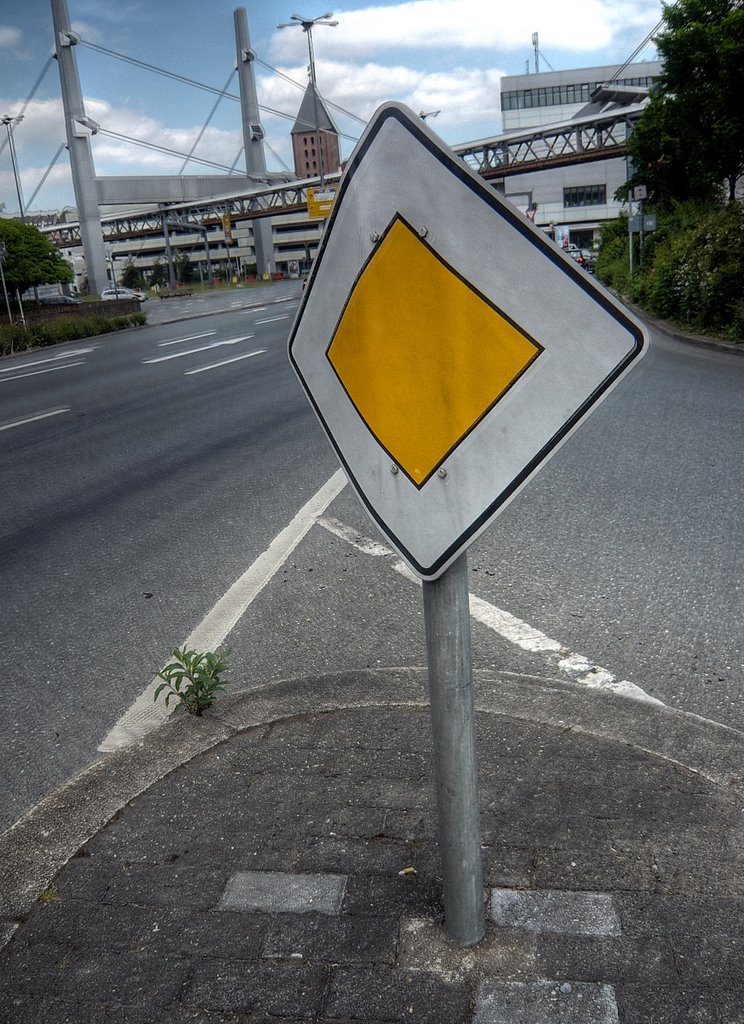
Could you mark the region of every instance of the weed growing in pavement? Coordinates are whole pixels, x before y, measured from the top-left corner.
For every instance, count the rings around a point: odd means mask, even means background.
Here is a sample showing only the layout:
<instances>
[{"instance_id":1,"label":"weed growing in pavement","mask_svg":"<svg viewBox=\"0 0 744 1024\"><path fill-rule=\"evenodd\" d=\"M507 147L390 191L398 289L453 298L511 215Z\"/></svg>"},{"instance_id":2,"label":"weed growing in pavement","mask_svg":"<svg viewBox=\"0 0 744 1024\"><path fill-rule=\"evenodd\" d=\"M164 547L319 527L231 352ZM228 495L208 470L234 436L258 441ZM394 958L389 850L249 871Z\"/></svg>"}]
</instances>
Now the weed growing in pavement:
<instances>
[{"instance_id":1,"label":"weed growing in pavement","mask_svg":"<svg viewBox=\"0 0 744 1024\"><path fill-rule=\"evenodd\" d=\"M52 882L49 886L41 890L38 895L38 899L41 903L50 904L57 902L58 898L58 892L55 884Z\"/></svg>"},{"instance_id":2,"label":"weed growing in pavement","mask_svg":"<svg viewBox=\"0 0 744 1024\"><path fill-rule=\"evenodd\" d=\"M157 677L164 680L156 689L154 697L156 702L162 692L166 691L165 700L166 708L172 698L176 697L190 714L201 716L203 711L211 706L216 693L225 687L220 675L227 669L227 662L216 652L200 652L184 649L174 649L172 653L173 660L157 673Z\"/></svg>"}]
</instances>

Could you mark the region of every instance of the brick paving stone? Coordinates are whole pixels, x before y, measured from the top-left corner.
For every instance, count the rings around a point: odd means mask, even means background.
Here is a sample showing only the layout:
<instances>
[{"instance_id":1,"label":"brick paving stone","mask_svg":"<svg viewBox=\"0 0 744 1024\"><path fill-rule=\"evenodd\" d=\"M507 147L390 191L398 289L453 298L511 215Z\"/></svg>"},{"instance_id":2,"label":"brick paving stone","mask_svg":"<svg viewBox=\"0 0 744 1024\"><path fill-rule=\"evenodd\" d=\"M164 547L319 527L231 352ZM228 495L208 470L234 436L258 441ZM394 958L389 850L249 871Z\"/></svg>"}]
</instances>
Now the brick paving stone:
<instances>
[{"instance_id":1,"label":"brick paving stone","mask_svg":"<svg viewBox=\"0 0 744 1024\"><path fill-rule=\"evenodd\" d=\"M489 907L491 918L498 927L510 927L542 933L548 932L592 936L606 936L620 934L620 927L611 896L607 894L563 891L515 891L511 889L496 888L491 891Z\"/></svg>"},{"instance_id":2,"label":"brick paving stone","mask_svg":"<svg viewBox=\"0 0 744 1024\"><path fill-rule=\"evenodd\" d=\"M100 948L90 955L80 955L80 948L51 946L43 943L15 949L13 959L13 992L19 996L37 997L40 992L52 1000L87 1003L107 1001L112 1004L148 1005L154 1013L178 1001L191 972L190 962L182 957L150 957L120 950Z\"/></svg>"},{"instance_id":3,"label":"brick paving stone","mask_svg":"<svg viewBox=\"0 0 744 1024\"><path fill-rule=\"evenodd\" d=\"M302 1019L314 1019L319 1016L328 986L328 969L319 966L264 962L258 964L246 962L222 961L198 962L194 968L193 977L183 996L183 1004L194 1009L225 1011L240 1013L267 1013L282 1017L295 1016Z\"/></svg>"},{"instance_id":4,"label":"brick paving stone","mask_svg":"<svg viewBox=\"0 0 744 1024\"><path fill-rule=\"evenodd\" d=\"M718 987L691 987L679 982L675 984L650 986L629 984L619 987L617 995L620 1020L621 1024L700 1024L741 1024L744 1019L744 1002L740 992L727 992Z\"/></svg>"},{"instance_id":5,"label":"brick paving stone","mask_svg":"<svg viewBox=\"0 0 744 1024\"><path fill-rule=\"evenodd\" d=\"M248 871L237 873L231 876L220 899L218 909L225 911L243 911L284 914L293 913L317 912L335 916L339 913L347 883L346 875Z\"/></svg>"},{"instance_id":6,"label":"brick paving stone","mask_svg":"<svg viewBox=\"0 0 744 1024\"><path fill-rule=\"evenodd\" d=\"M310 914L297 919L284 917L272 920L267 929L262 955L266 958L290 959L296 957L304 960L325 962L331 964L394 964L396 959L399 927L396 917L342 917L334 920L324 915Z\"/></svg>"},{"instance_id":7,"label":"brick paving stone","mask_svg":"<svg viewBox=\"0 0 744 1024\"><path fill-rule=\"evenodd\" d=\"M419 1024L463 1024L470 1020L471 990L467 983L451 984L443 982L434 975L381 968L364 970L338 969L333 972L330 990L325 1012L327 1018L359 1020L367 1023L409 1021Z\"/></svg>"},{"instance_id":8,"label":"brick paving stone","mask_svg":"<svg viewBox=\"0 0 744 1024\"><path fill-rule=\"evenodd\" d=\"M536 969L539 975L546 978L572 979L578 981L594 981L601 979L616 986L628 981L663 982L676 975L673 955L666 936L647 936L629 941L622 937L601 939L573 936L541 935L536 943L535 952Z\"/></svg>"},{"instance_id":9,"label":"brick paving stone","mask_svg":"<svg viewBox=\"0 0 744 1024\"><path fill-rule=\"evenodd\" d=\"M549 981L500 983L483 981L478 990L473 1024L499 1024L503 1021L515 1024L618 1024L617 1005L614 991L611 986L599 983L593 984Z\"/></svg>"},{"instance_id":10,"label":"brick paving stone","mask_svg":"<svg viewBox=\"0 0 744 1024\"><path fill-rule=\"evenodd\" d=\"M352 873L359 874L388 874L393 876L412 863L413 855L412 844L373 838L356 839L347 837L323 837L307 838L303 845L300 861L303 870L307 871Z\"/></svg>"},{"instance_id":11,"label":"brick paving stone","mask_svg":"<svg viewBox=\"0 0 744 1024\"><path fill-rule=\"evenodd\" d=\"M175 862L167 865L133 864L122 864L110 876L110 882L103 900L107 904L134 904L156 906L184 905L206 910L216 906L230 873L225 870L196 869L184 867Z\"/></svg>"}]
</instances>

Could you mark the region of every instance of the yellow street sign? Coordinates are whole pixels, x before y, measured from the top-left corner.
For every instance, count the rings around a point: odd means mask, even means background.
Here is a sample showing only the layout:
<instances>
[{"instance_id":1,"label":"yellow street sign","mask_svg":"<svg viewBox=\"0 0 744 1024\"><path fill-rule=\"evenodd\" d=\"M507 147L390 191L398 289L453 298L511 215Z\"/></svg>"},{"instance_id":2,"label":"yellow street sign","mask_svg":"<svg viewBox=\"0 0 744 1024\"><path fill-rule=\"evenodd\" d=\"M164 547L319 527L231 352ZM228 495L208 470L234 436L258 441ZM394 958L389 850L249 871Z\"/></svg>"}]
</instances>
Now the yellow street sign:
<instances>
[{"instance_id":1,"label":"yellow street sign","mask_svg":"<svg viewBox=\"0 0 744 1024\"><path fill-rule=\"evenodd\" d=\"M324 187L307 188L307 194L308 214L310 218L317 219L323 219L328 217L332 210L336 194L336 190L335 186L324 186Z\"/></svg>"},{"instance_id":2,"label":"yellow street sign","mask_svg":"<svg viewBox=\"0 0 744 1024\"><path fill-rule=\"evenodd\" d=\"M379 108L349 160L288 342L291 362L350 481L373 520L414 571L425 579L437 578L482 531L590 413L646 350L645 331L628 311L447 148L419 117L397 103Z\"/></svg>"},{"instance_id":3,"label":"yellow street sign","mask_svg":"<svg viewBox=\"0 0 744 1024\"><path fill-rule=\"evenodd\" d=\"M327 353L343 387L373 435L419 488L541 352L541 346L504 318L502 314L451 270L401 218L396 219L374 252L352 292Z\"/></svg>"}]
</instances>

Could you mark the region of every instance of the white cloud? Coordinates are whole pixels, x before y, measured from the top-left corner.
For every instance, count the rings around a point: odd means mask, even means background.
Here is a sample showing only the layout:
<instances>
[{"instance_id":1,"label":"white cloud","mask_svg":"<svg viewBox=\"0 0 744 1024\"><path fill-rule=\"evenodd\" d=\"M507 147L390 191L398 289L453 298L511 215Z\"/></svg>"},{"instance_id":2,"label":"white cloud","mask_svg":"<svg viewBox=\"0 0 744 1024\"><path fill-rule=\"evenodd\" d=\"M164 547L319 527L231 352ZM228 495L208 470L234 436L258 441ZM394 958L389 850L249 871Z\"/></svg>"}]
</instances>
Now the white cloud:
<instances>
[{"instance_id":1,"label":"white cloud","mask_svg":"<svg viewBox=\"0 0 744 1024\"><path fill-rule=\"evenodd\" d=\"M22 37L22 33L19 29L9 26L0 25L0 48L10 47L16 47L20 44Z\"/></svg>"},{"instance_id":2,"label":"white cloud","mask_svg":"<svg viewBox=\"0 0 744 1024\"><path fill-rule=\"evenodd\" d=\"M486 0L408 0L397 5L368 7L357 11L335 10L334 19L340 23L334 28L314 30L315 49L327 57L358 57L393 50L479 50L506 51L529 48L533 31L539 31L541 46L557 50L589 51L607 47L615 35L631 28L648 31L658 19L660 7L645 0L574 0L569 5L551 0L523 0L519 3L507 4ZM307 40L299 27L295 30L278 30L271 40L276 59L290 59L306 52Z\"/></svg>"},{"instance_id":3,"label":"white cloud","mask_svg":"<svg viewBox=\"0 0 744 1024\"><path fill-rule=\"evenodd\" d=\"M438 133L449 136L450 141L465 141L473 136L469 125L490 124L494 133L500 131L499 81L503 71L460 66L432 72L402 65L388 66L372 62L362 64L322 61L317 64L317 77L323 96L367 121L381 104L392 100L405 103L415 112L441 110L433 126ZM263 104L296 117L303 93L282 79L273 76L259 79L258 90ZM288 135L292 122L285 119L264 116L270 140L276 149L275 138ZM330 107L341 132L356 138L362 133L363 126ZM304 67L282 67L282 72L299 83L306 73ZM342 149L347 156L353 145L352 139L342 139Z\"/></svg>"}]
</instances>

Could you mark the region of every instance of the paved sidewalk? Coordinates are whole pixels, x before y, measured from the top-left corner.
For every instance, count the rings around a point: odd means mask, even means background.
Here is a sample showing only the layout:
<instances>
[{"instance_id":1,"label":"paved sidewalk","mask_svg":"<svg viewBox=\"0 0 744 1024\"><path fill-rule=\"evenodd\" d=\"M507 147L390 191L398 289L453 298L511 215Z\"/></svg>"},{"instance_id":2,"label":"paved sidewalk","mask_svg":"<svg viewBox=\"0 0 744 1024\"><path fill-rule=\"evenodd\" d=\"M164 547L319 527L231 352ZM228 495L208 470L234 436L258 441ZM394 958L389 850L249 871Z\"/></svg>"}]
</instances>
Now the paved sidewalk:
<instances>
[{"instance_id":1,"label":"paved sidewalk","mask_svg":"<svg viewBox=\"0 0 744 1024\"><path fill-rule=\"evenodd\" d=\"M403 669L297 680L221 699L205 719L180 716L133 748L108 755L45 801L0 839L0 937L0 1018L10 1024L232 1022L388 1022L502 1024L743 1024L744 1015L744 735L682 712L552 680L476 674L487 936L475 949L461 950L444 937L431 771L429 719L423 670Z\"/></svg>"}]
</instances>

